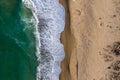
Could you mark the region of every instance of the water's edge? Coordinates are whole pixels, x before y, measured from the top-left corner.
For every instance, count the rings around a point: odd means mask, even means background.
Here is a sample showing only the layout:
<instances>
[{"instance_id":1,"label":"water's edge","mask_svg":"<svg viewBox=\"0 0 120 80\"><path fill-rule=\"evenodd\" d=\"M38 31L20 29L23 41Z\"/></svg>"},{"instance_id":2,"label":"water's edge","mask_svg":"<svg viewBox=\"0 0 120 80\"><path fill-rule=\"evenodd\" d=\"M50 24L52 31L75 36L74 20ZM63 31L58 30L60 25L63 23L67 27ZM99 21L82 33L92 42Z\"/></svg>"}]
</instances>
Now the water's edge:
<instances>
[{"instance_id":1,"label":"water's edge","mask_svg":"<svg viewBox=\"0 0 120 80\"><path fill-rule=\"evenodd\" d=\"M26 6L27 7L31 10L36 21L35 24L35 28L36 46L36 55L38 59L37 59L39 64L37 68L37 80L59 80L59 75L61 71L60 66L60 64L64 57L64 50L63 46L60 41L60 35L63 30L64 30L65 18L65 13L64 9L60 4L58 0L23 0L23 2Z\"/></svg>"}]
</instances>

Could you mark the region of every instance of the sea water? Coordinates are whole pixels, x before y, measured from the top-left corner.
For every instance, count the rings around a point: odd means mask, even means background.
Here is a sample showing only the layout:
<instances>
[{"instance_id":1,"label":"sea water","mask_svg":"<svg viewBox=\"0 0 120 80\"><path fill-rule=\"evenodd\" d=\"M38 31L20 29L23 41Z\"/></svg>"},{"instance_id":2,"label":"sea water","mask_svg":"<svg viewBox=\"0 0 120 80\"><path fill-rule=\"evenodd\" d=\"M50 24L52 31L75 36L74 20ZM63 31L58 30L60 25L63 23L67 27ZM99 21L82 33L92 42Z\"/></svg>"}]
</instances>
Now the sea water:
<instances>
[{"instance_id":1,"label":"sea water","mask_svg":"<svg viewBox=\"0 0 120 80\"><path fill-rule=\"evenodd\" d=\"M0 80L36 80L36 76L37 70L36 72L37 64L37 58L35 54L36 52L35 39L34 34L35 28L33 15L30 9L26 8L27 7L23 4L22 0L0 0Z\"/></svg>"},{"instance_id":2,"label":"sea water","mask_svg":"<svg viewBox=\"0 0 120 80\"><path fill-rule=\"evenodd\" d=\"M38 57L39 64L37 68L37 78L40 78L42 80L59 80L59 75L61 71L60 65L62 60L63 60L64 56L64 50L63 46L60 41L60 37L61 33L64 29L65 21L65 12L63 7L59 2L59 0L29 0L32 3L29 3L30 10L31 8L35 13L37 17L38 22L39 21L38 25L38 29L40 33L40 40L41 44L40 51L40 56L36 56ZM24 0L26 1L28 0L26 0ZM30 5L31 4L33 5Z\"/></svg>"},{"instance_id":3,"label":"sea water","mask_svg":"<svg viewBox=\"0 0 120 80\"><path fill-rule=\"evenodd\" d=\"M0 80L59 80L59 75L61 71L60 66L60 64L64 57L64 50L63 46L60 41L60 35L61 33L64 29L65 19L65 15L64 8L60 5L58 0L0 0Z\"/></svg>"}]
</instances>

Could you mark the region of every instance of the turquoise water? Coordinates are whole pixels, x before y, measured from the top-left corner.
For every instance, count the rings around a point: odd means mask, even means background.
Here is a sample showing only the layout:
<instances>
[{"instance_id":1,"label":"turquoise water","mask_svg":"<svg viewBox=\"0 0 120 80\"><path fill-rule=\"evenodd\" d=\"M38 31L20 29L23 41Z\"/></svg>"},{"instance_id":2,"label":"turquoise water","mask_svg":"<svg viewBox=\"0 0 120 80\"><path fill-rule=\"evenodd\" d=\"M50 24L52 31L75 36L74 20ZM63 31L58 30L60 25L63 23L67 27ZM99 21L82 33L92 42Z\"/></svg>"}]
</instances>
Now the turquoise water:
<instances>
[{"instance_id":1,"label":"turquoise water","mask_svg":"<svg viewBox=\"0 0 120 80\"><path fill-rule=\"evenodd\" d=\"M34 24L31 22L30 21L32 14L32 12L23 5L21 0L0 0L0 80L35 80L36 78L36 69L37 65L35 53L36 49L35 48L35 38L33 34L34 28Z\"/></svg>"}]
</instances>

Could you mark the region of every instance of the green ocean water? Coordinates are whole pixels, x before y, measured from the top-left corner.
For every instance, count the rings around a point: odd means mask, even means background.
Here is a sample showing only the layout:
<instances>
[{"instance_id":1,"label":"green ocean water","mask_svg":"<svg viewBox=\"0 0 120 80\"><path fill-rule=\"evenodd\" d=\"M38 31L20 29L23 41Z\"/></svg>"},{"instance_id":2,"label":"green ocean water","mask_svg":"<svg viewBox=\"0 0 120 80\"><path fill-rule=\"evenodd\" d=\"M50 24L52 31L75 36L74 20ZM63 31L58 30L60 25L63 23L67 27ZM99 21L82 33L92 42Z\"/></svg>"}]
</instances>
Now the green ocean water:
<instances>
[{"instance_id":1,"label":"green ocean water","mask_svg":"<svg viewBox=\"0 0 120 80\"><path fill-rule=\"evenodd\" d=\"M23 5L22 0L0 0L0 80L35 80L36 78L36 69L37 65L35 53L36 52L35 43L35 38L33 33L34 29L34 25L32 21L31 23L30 20L32 16L32 12Z\"/></svg>"}]
</instances>

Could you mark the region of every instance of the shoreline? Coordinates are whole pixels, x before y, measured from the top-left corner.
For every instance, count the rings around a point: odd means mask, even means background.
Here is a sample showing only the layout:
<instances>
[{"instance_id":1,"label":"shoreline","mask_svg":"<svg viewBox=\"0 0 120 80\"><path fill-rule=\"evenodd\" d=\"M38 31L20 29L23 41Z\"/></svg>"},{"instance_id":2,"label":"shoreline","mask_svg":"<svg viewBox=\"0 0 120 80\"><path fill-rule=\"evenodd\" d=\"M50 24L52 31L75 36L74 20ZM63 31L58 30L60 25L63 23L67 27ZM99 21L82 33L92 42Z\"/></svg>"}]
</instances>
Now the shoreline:
<instances>
[{"instance_id":1,"label":"shoreline","mask_svg":"<svg viewBox=\"0 0 120 80\"><path fill-rule=\"evenodd\" d=\"M36 79L39 80L43 79L52 80L59 80L59 76L61 71L61 66L60 68L61 62L64 58L64 49L63 45L60 41L61 32L64 30L65 22L65 12L63 7L59 2L58 0L50 1L52 0L45 1L40 0L36 1L28 0L23 0L23 2L26 6L27 8L31 9L33 15L36 21L35 24L35 31L36 45L36 53L38 64L36 71L37 69ZM39 33L38 29L40 29L40 32L42 33ZM38 22L39 24L41 26L38 26ZM39 22L40 19L40 24Z\"/></svg>"}]
</instances>

